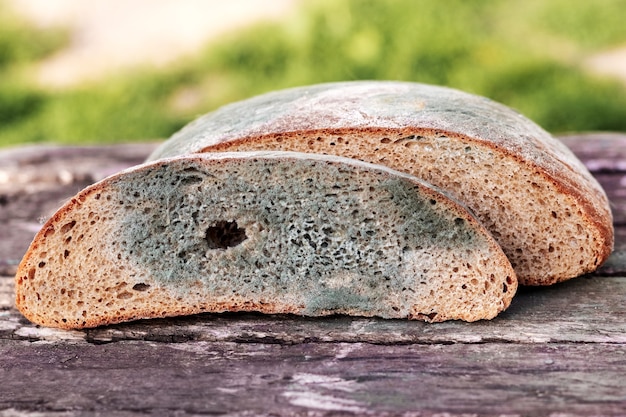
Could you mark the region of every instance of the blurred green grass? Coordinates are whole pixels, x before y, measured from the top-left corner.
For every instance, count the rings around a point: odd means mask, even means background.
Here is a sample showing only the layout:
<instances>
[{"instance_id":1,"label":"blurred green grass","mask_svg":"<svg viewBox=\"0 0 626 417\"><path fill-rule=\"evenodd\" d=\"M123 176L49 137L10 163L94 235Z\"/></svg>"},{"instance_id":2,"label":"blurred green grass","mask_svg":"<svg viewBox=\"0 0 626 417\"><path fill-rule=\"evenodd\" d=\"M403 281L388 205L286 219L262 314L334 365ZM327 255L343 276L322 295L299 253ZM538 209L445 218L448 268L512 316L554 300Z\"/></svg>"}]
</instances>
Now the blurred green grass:
<instances>
[{"instance_id":1,"label":"blurred green grass","mask_svg":"<svg viewBox=\"0 0 626 417\"><path fill-rule=\"evenodd\" d=\"M595 51L626 44L626 0L486 0L478 1L456 0L439 1L425 0L318 0L303 3L295 17L284 22L259 24L235 33L208 47L196 56L161 70L144 69L66 90L54 91L37 86L30 76L34 63L66 45L68 35L61 29L43 31L29 26L0 9L0 146L43 142L68 143L103 143L164 139L197 116L226 103L269 91L299 85L341 80L384 79L415 81L449 86L489 97L519 110L548 130L556 133L593 130L626 131L626 87L615 80L601 78L584 71L580 62Z\"/></svg>"}]
</instances>

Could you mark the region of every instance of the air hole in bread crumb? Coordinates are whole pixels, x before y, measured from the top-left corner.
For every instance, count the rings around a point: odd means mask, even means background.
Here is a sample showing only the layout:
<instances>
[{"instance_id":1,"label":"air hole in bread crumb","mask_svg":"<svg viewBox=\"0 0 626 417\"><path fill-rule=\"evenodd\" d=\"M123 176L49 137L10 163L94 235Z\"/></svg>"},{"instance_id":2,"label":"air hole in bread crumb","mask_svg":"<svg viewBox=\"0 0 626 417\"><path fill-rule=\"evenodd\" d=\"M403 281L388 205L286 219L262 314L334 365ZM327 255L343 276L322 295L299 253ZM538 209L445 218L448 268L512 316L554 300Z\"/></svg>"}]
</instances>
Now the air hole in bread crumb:
<instances>
[{"instance_id":1,"label":"air hole in bread crumb","mask_svg":"<svg viewBox=\"0 0 626 417\"><path fill-rule=\"evenodd\" d=\"M133 295L127 291L125 291L118 294L117 293L117 298L119 298L121 300L128 300L128 299L133 297Z\"/></svg>"},{"instance_id":2,"label":"air hole in bread crumb","mask_svg":"<svg viewBox=\"0 0 626 417\"><path fill-rule=\"evenodd\" d=\"M74 220L70 222L65 224L61 227L61 233L65 234L66 233L70 231L76 224L76 221Z\"/></svg>"},{"instance_id":3,"label":"air hole in bread crumb","mask_svg":"<svg viewBox=\"0 0 626 417\"><path fill-rule=\"evenodd\" d=\"M151 285L143 283L138 283L133 286L132 289L136 291L145 291L149 289Z\"/></svg>"},{"instance_id":4,"label":"air hole in bread crumb","mask_svg":"<svg viewBox=\"0 0 626 417\"><path fill-rule=\"evenodd\" d=\"M246 230L245 228L239 228L236 221L220 221L208 228L206 232L205 238L210 249L225 249L236 246L240 244L247 239Z\"/></svg>"},{"instance_id":5,"label":"air hole in bread crumb","mask_svg":"<svg viewBox=\"0 0 626 417\"><path fill-rule=\"evenodd\" d=\"M426 314L422 313L418 313L417 316L419 318L427 321L434 320L438 313L434 312L432 313Z\"/></svg>"}]
</instances>

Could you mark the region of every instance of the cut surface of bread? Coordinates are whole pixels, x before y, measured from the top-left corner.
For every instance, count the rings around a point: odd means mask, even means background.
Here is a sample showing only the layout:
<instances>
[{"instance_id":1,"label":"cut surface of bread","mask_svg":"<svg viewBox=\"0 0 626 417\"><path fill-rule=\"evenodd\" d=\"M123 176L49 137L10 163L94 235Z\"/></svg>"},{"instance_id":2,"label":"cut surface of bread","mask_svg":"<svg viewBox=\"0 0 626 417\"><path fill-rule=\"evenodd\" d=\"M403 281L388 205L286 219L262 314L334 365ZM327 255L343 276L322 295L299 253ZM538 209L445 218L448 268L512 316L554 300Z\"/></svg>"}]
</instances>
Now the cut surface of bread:
<instances>
[{"instance_id":1,"label":"cut surface of bread","mask_svg":"<svg viewBox=\"0 0 626 417\"><path fill-rule=\"evenodd\" d=\"M44 225L20 264L16 278L16 306L34 323L63 328L83 328L137 319L222 311L254 311L318 316L337 314L417 319L434 322L452 319L471 321L492 318L508 306L517 288L516 274L496 241L463 206L412 176L382 167L340 157L284 152L197 154L156 161L116 174L81 191Z\"/></svg>"},{"instance_id":2,"label":"cut surface of bread","mask_svg":"<svg viewBox=\"0 0 626 417\"><path fill-rule=\"evenodd\" d=\"M519 113L488 99L447 88L404 82L364 81L324 84L279 91L225 106L194 121L172 137L153 153L152 159L197 152L276 150L333 154L384 165L416 176L443 189L471 209L501 245L516 270L520 283L527 285L549 285L595 270L607 259L613 248L614 231L608 199L601 187L579 160L559 141Z\"/></svg>"}]
</instances>

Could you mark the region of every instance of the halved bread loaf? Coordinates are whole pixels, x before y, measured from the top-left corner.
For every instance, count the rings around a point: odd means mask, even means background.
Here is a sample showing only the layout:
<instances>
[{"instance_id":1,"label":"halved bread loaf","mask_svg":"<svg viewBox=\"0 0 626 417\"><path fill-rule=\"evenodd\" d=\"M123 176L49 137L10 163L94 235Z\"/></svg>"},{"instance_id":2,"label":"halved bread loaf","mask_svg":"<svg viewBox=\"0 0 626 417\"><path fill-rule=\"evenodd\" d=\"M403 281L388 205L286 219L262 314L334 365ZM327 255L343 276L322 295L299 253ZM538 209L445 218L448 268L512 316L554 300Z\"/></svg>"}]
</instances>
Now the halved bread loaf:
<instances>
[{"instance_id":1,"label":"halved bread loaf","mask_svg":"<svg viewBox=\"0 0 626 417\"><path fill-rule=\"evenodd\" d=\"M171 316L203 312L255 311L319 316L337 313L355 315L419 319L432 322L454 319L471 321L492 318L508 306L517 288L516 274L496 241L463 206L415 178L390 169L340 157L282 152L200 154L161 160L121 172L81 191L49 220L35 238L20 265L16 278L16 306L34 323L64 328L82 328L143 318Z\"/></svg>"},{"instance_id":2,"label":"halved bread loaf","mask_svg":"<svg viewBox=\"0 0 626 417\"><path fill-rule=\"evenodd\" d=\"M341 155L387 166L416 176L445 190L472 210L499 242L516 270L520 283L528 285L548 285L595 270L606 260L613 248L612 216L605 193L581 162L561 143L528 119L506 107L490 100L451 89L412 83L364 81L326 84L279 91L226 106L197 120L181 130L156 150L151 159L205 151L281 150Z\"/></svg>"}]
</instances>

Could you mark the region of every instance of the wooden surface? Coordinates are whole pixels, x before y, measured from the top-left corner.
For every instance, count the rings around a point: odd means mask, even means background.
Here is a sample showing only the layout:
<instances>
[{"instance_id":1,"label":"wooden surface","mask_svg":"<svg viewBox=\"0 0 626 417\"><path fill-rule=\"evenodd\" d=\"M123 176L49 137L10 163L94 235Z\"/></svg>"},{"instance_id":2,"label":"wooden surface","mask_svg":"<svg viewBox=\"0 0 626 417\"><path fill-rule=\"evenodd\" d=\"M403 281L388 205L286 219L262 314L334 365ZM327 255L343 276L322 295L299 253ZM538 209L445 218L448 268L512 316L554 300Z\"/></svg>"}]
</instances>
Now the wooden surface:
<instances>
[{"instance_id":1,"label":"wooden surface","mask_svg":"<svg viewBox=\"0 0 626 417\"><path fill-rule=\"evenodd\" d=\"M65 200L86 185L120 169L140 162L154 147L153 143L94 148L37 147L0 151L0 416L141 415L323 416L346 415L419 416L525 415L551 416L626 415L626 134L590 134L564 138L604 186L611 200L616 226L616 249L610 259L595 275L582 277L548 288L520 289L509 309L494 320L474 323L450 322L435 324L394 320L336 317L319 319L255 314L208 314L172 319L148 320L82 331L63 331L30 325L13 307L13 272L41 222Z\"/></svg>"}]
</instances>

